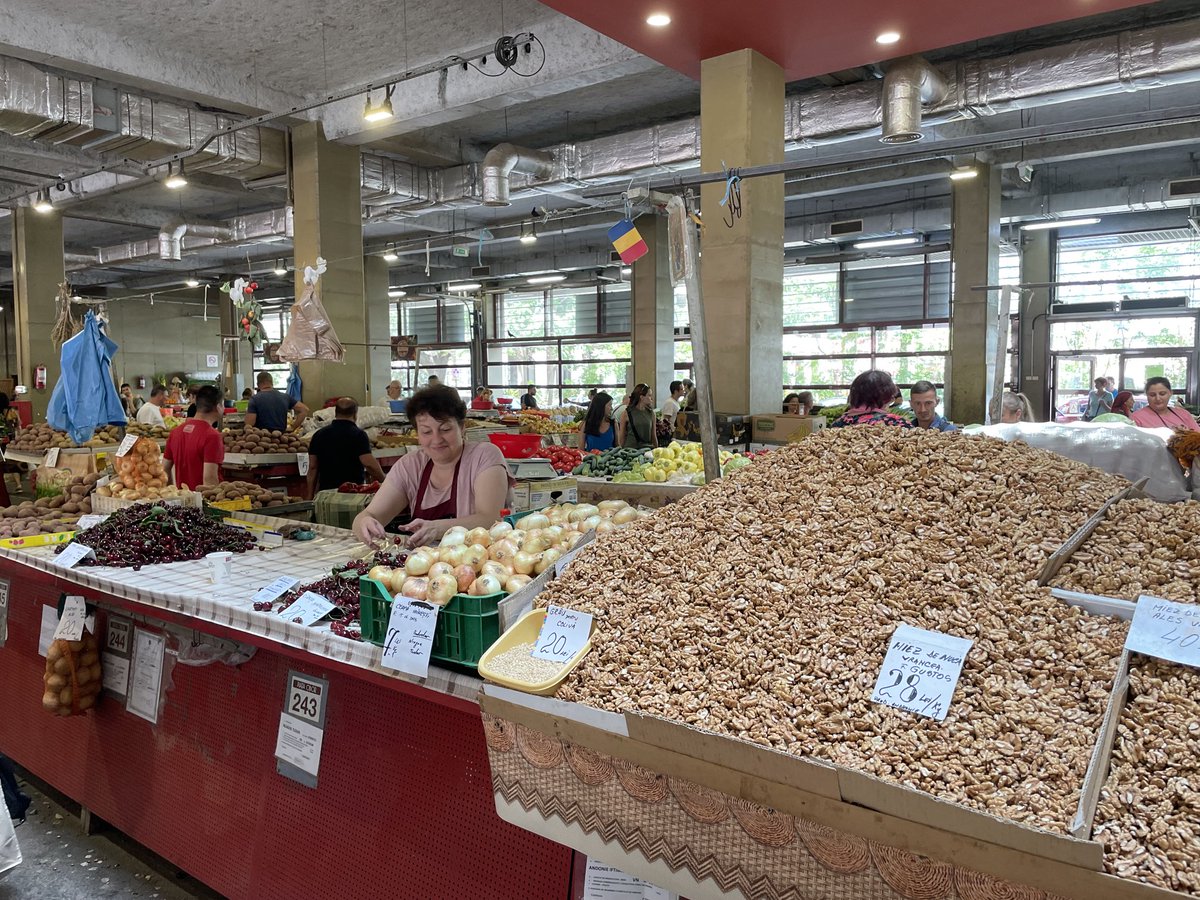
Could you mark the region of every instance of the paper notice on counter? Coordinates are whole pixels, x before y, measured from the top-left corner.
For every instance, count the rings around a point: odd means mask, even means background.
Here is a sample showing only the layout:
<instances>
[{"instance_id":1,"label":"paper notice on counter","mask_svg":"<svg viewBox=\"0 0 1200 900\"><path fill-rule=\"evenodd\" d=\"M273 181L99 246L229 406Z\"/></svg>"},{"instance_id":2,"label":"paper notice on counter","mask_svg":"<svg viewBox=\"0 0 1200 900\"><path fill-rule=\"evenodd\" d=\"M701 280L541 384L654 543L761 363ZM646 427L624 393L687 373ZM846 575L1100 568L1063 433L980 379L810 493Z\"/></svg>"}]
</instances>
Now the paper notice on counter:
<instances>
[{"instance_id":1,"label":"paper notice on counter","mask_svg":"<svg viewBox=\"0 0 1200 900\"><path fill-rule=\"evenodd\" d=\"M288 763L315 777L318 772L323 736L323 730L315 724L309 723L285 712L281 714L275 756L280 760Z\"/></svg>"},{"instance_id":2,"label":"paper notice on counter","mask_svg":"<svg viewBox=\"0 0 1200 900\"><path fill-rule=\"evenodd\" d=\"M588 858L585 873L584 890L582 900L677 900L678 896L595 859Z\"/></svg>"},{"instance_id":3,"label":"paper notice on counter","mask_svg":"<svg viewBox=\"0 0 1200 900\"><path fill-rule=\"evenodd\" d=\"M281 576L257 591L250 599L254 602L272 602L299 583L299 579L289 576Z\"/></svg>"},{"instance_id":4,"label":"paper notice on counter","mask_svg":"<svg viewBox=\"0 0 1200 900\"><path fill-rule=\"evenodd\" d=\"M1175 602L1147 595L1140 595L1125 644L1126 649L1200 669L1200 605Z\"/></svg>"},{"instance_id":5,"label":"paper notice on counter","mask_svg":"<svg viewBox=\"0 0 1200 900\"><path fill-rule=\"evenodd\" d=\"M101 656L103 677L102 688L121 698L127 698L130 669L130 660L124 657L106 653Z\"/></svg>"},{"instance_id":6,"label":"paper notice on counter","mask_svg":"<svg viewBox=\"0 0 1200 900\"><path fill-rule=\"evenodd\" d=\"M437 624L438 607L404 597L396 597L393 601L381 662L384 667L397 670L419 678L426 678L434 635Z\"/></svg>"},{"instance_id":7,"label":"paper notice on counter","mask_svg":"<svg viewBox=\"0 0 1200 900\"><path fill-rule=\"evenodd\" d=\"M86 605L83 596L66 596L63 611L53 636L54 640L78 641L82 639L86 616Z\"/></svg>"},{"instance_id":8,"label":"paper notice on counter","mask_svg":"<svg viewBox=\"0 0 1200 900\"><path fill-rule=\"evenodd\" d=\"M57 466L60 448L56 447L52 447L46 451L43 462L44 467L49 468Z\"/></svg>"},{"instance_id":9,"label":"paper notice on counter","mask_svg":"<svg viewBox=\"0 0 1200 900\"><path fill-rule=\"evenodd\" d=\"M53 558L53 565L68 569L72 568L85 558L94 557L93 549L83 544L72 542Z\"/></svg>"},{"instance_id":10,"label":"paper notice on counter","mask_svg":"<svg viewBox=\"0 0 1200 900\"><path fill-rule=\"evenodd\" d=\"M945 718L965 660L973 641L901 624L893 634L871 698L872 702L883 704L941 721Z\"/></svg>"},{"instance_id":11,"label":"paper notice on counter","mask_svg":"<svg viewBox=\"0 0 1200 900\"><path fill-rule=\"evenodd\" d=\"M302 594L289 606L283 611L278 614L279 618L305 626L311 626L330 613L336 605L324 597L311 591L307 591Z\"/></svg>"},{"instance_id":12,"label":"paper notice on counter","mask_svg":"<svg viewBox=\"0 0 1200 900\"><path fill-rule=\"evenodd\" d=\"M134 627L133 653L126 707L127 711L139 716L154 724L158 722L164 666L165 636Z\"/></svg>"},{"instance_id":13,"label":"paper notice on counter","mask_svg":"<svg viewBox=\"0 0 1200 900\"><path fill-rule=\"evenodd\" d=\"M42 610L39 638L39 654L43 657L47 656L58 626L58 616L56 607L43 605Z\"/></svg>"},{"instance_id":14,"label":"paper notice on counter","mask_svg":"<svg viewBox=\"0 0 1200 900\"><path fill-rule=\"evenodd\" d=\"M554 662L564 663L573 658L583 647L590 637L592 618L591 614L572 610L564 607L549 605L532 653L533 657Z\"/></svg>"},{"instance_id":15,"label":"paper notice on counter","mask_svg":"<svg viewBox=\"0 0 1200 900\"><path fill-rule=\"evenodd\" d=\"M301 476L307 476L309 471L310 460L308 452L302 452L296 454L298 473Z\"/></svg>"}]
</instances>

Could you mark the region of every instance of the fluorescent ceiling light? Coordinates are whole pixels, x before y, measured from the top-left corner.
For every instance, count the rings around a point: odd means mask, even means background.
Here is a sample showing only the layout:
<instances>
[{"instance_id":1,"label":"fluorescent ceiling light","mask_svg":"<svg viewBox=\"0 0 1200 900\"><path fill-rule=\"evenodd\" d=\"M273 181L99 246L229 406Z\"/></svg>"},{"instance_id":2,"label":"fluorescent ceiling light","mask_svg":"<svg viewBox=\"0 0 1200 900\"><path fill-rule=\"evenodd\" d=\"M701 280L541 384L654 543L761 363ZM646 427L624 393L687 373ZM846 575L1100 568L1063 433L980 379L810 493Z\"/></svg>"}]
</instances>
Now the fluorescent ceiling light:
<instances>
[{"instance_id":1,"label":"fluorescent ceiling light","mask_svg":"<svg viewBox=\"0 0 1200 900\"><path fill-rule=\"evenodd\" d=\"M39 213L46 214L54 211L54 206L50 200L48 188L39 192L37 197L32 206L35 211Z\"/></svg>"},{"instance_id":2,"label":"fluorescent ceiling light","mask_svg":"<svg viewBox=\"0 0 1200 900\"><path fill-rule=\"evenodd\" d=\"M560 282L566 280L567 276L562 274L555 274L553 275L548 275L531 277L527 279L527 283L532 285L554 283Z\"/></svg>"},{"instance_id":3,"label":"fluorescent ceiling light","mask_svg":"<svg viewBox=\"0 0 1200 900\"><path fill-rule=\"evenodd\" d=\"M795 240L793 241L785 241L783 245L785 249L811 245L812 242L805 240Z\"/></svg>"},{"instance_id":4,"label":"fluorescent ceiling light","mask_svg":"<svg viewBox=\"0 0 1200 900\"><path fill-rule=\"evenodd\" d=\"M876 36L876 43L883 45L889 45L897 43L901 37L900 33L893 31L885 31Z\"/></svg>"},{"instance_id":5,"label":"fluorescent ceiling light","mask_svg":"<svg viewBox=\"0 0 1200 900\"><path fill-rule=\"evenodd\" d=\"M882 239L857 242L853 244L853 249L870 249L910 245L918 243L918 238L914 236L906 236L904 237L886 238Z\"/></svg>"},{"instance_id":6,"label":"fluorescent ceiling light","mask_svg":"<svg viewBox=\"0 0 1200 900\"><path fill-rule=\"evenodd\" d=\"M398 260L398 255L396 254L394 244L390 244L387 249L382 255L383 259L388 262L394 262Z\"/></svg>"},{"instance_id":7,"label":"fluorescent ceiling light","mask_svg":"<svg viewBox=\"0 0 1200 900\"><path fill-rule=\"evenodd\" d=\"M184 170L184 163L180 159L178 171L173 171L170 162L168 165L168 173L167 177L164 181L164 186L170 189L177 190L187 186L188 182Z\"/></svg>"},{"instance_id":8,"label":"fluorescent ceiling light","mask_svg":"<svg viewBox=\"0 0 1200 900\"><path fill-rule=\"evenodd\" d=\"M664 27L670 24L671 18L667 13L655 13L650 15L646 19L646 23L653 27Z\"/></svg>"},{"instance_id":9,"label":"fluorescent ceiling light","mask_svg":"<svg viewBox=\"0 0 1200 900\"><path fill-rule=\"evenodd\" d=\"M461 284L453 284L447 285L447 290L451 292L467 292L477 290L483 286L479 283L463 283Z\"/></svg>"},{"instance_id":10,"label":"fluorescent ceiling light","mask_svg":"<svg viewBox=\"0 0 1200 900\"><path fill-rule=\"evenodd\" d=\"M388 290L388 296L394 298L398 298L406 296L407 292L405 290L397 288L393 288Z\"/></svg>"},{"instance_id":11,"label":"fluorescent ceiling light","mask_svg":"<svg viewBox=\"0 0 1200 900\"><path fill-rule=\"evenodd\" d=\"M843 302L846 303L850 303L855 302L853 298L845 298Z\"/></svg>"},{"instance_id":12,"label":"fluorescent ceiling light","mask_svg":"<svg viewBox=\"0 0 1200 900\"><path fill-rule=\"evenodd\" d=\"M1040 221L1022 225L1021 229L1026 231L1047 230L1078 226L1095 224L1101 221L1101 217L1086 217L1082 218Z\"/></svg>"},{"instance_id":13,"label":"fluorescent ceiling light","mask_svg":"<svg viewBox=\"0 0 1200 900\"><path fill-rule=\"evenodd\" d=\"M973 167L957 168L948 174L951 180L966 180L976 178L979 172Z\"/></svg>"}]
</instances>

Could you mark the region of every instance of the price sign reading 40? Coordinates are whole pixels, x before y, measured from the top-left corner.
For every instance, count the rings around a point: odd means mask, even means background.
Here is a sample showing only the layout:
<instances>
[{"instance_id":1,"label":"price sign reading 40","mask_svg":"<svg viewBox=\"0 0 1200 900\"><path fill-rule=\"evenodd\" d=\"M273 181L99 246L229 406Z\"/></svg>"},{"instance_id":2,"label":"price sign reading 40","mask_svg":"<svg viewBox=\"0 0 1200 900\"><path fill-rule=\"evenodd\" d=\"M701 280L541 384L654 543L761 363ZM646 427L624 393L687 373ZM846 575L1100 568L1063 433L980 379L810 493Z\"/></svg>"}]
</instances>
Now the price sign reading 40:
<instances>
[{"instance_id":1,"label":"price sign reading 40","mask_svg":"<svg viewBox=\"0 0 1200 900\"><path fill-rule=\"evenodd\" d=\"M1188 603L1180 603L1144 595L1139 597L1125 646L1129 650L1190 666L1200 668L1200 606Z\"/></svg>"}]
</instances>

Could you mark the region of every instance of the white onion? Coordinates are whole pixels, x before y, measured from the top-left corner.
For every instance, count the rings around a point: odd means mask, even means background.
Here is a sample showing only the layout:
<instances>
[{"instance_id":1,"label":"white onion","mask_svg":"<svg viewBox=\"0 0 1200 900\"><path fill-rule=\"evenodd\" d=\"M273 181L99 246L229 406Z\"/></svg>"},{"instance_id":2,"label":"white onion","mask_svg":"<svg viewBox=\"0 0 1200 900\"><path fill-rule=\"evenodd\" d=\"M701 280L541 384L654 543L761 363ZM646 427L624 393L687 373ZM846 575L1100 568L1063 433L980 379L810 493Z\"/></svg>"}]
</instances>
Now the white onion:
<instances>
[{"instance_id":1,"label":"white onion","mask_svg":"<svg viewBox=\"0 0 1200 900\"><path fill-rule=\"evenodd\" d=\"M490 575L494 577L501 583L505 582L515 571L509 566L493 560L489 560L483 564L480 575Z\"/></svg>"},{"instance_id":2,"label":"white onion","mask_svg":"<svg viewBox=\"0 0 1200 900\"><path fill-rule=\"evenodd\" d=\"M458 593L466 593L477 576L475 570L469 566L465 565L458 565L453 572L457 583Z\"/></svg>"},{"instance_id":3,"label":"white onion","mask_svg":"<svg viewBox=\"0 0 1200 900\"><path fill-rule=\"evenodd\" d=\"M429 579L422 577L410 577L405 580L401 589L401 594L406 597L419 600L426 600L428 595Z\"/></svg>"},{"instance_id":4,"label":"white onion","mask_svg":"<svg viewBox=\"0 0 1200 900\"><path fill-rule=\"evenodd\" d=\"M542 532L540 531L527 538L522 550L527 553L534 555L542 552L550 547L553 542Z\"/></svg>"},{"instance_id":5,"label":"white onion","mask_svg":"<svg viewBox=\"0 0 1200 900\"><path fill-rule=\"evenodd\" d=\"M527 532L521 529L515 529L506 535L503 539L513 544L517 549L521 549L527 537Z\"/></svg>"},{"instance_id":6,"label":"white onion","mask_svg":"<svg viewBox=\"0 0 1200 900\"><path fill-rule=\"evenodd\" d=\"M454 567L462 565L468 549L466 545L456 545L446 548L441 555L441 561L445 562Z\"/></svg>"},{"instance_id":7,"label":"white onion","mask_svg":"<svg viewBox=\"0 0 1200 900\"><path fill-rule=\"evenodd\" d=\"M548 517L541 513L534 513L521 520L522 528L528 532L543 529L549 527L551 523Z\"/></svg>"},{"instance_id":8,"label":"white onion","mask_svg":"<svg viewBox=\"0 0 1200 900\"><path fill-rule=\"evenodd\" d=\"M552 525L543 531L544 535L550 540L551 544L557 543L563 534L569 530L568 527L559 525Z\"/></svg>"},{"instance_id":9,"label":"white onion","mask_svg":"<svg viewBox=\"0 0 1200 900\"><path fill-rule=\"evenodd\" d=\"M440 561L435 563L431 566L427 575L431 579L444 574L453 574L454 566L445 561Z\"/></svg>"},{"instance_id":10,"label":"white onion","mask_svg":"<svg viewBox=\"0 0 1200 900\"><path fill-rule=\"evenodd\" d=\"M390 584L393 571L392 567L380 565L376 565L369 570L368 575L370 579L378 581L386 587Z\"/></svg>"},{"instance_id":11,"label":"white onion","mask_svg":"<svg viewBox=\"0 0 1200 900\"><path fill-rule=\"evenodd\" d=\"M447 530L440 543L440 547L449 547L463 545L465 541L467 530L460 526L456 526Z\"/></svg>"},{"instance_id":12,"label":"white onion","mask_svg":"<svg viewBox=\"0 0 1200 900\"><path fill-rule=\"evenodd\" d=\"M596 529L597 534L604 534L617 530L611 519L606 519L599 524Z\"/></svg>"},{"instance_id":13,"label":"white onion","mask_svg":"<svg viewBox=\"0 0 1200 900\"><path fill-rule=\"evenodd\" d=\"M585 536L582 532L576 532L567 536L566 543L567 550L573 549ZM609 524L610 530L612 529L611 523L607 523L607 520L602 519L600 524ZM599 532L601 526L597 525L597 531Z\"/></svg>"},{"instance_id":14,"label":"white onion","mask_svg":"<svg viewBox=\"0 0 1200 900\"><path fill-rule=\"evenodd\" d=\"M500 582L495 576L489 575L481 575L472 584L469 589L470 594L476 596L482 596L503 591L503 587Z\"/></svg>"},{"instance_id":15,"label":"white onion","mask_svg":"<svg viewBox=\"0 0 1200 900\"><path fill-rule=\"evenodd\" d=\"M427 592L428 601L438 606L446 606L458 592L458 582L454 575L445 573L432 577L429 581Z\"/></svg>"},{"instance_id":16,"label":"white onion","mask_svg":"<svg viewBox=\"0 0 1200 900\"><path fill-rule=\"evenodd\" d=\"M546 513L547 520L550 525L563 525L567 523L569 515L561 510L557 509L550 512Z\"/></svg>"},{"instance_id":17,"label":"white onion","mask_svg":"<svg viewBox=\"0 0 1200 900\"><path fill-rule=\"evenodd\" d=\"M515 556L513 562L513 567L515 572L522 575L528 575L534 572L537 560L537 554L524 551L519 551Z\"/></svg>"},{"instance_id":18,"label":"white onion","mask_svg":"<svg viewBox=\"0 0 1200 900\"><path fill-rule=\"evenodd\" d=\"M492 539L489 530L482 527L472 528L466 535L464 542L469 545L478 544L487 547L491 545Z\"/></svg>"},{"instance_id":19,"label":"white onion","mask_svg":"<svg viewBox=\"0 0 1200 900\"><path fill-rule=\"evenodd\" d=\"M590 504L580 504L568 514L568 521L573 523L585 520L591 516L599 513L598 507Z\"/></svg>"},{"instance_id":20,"label":"white onion","mask_svg":"<svg viewBox=\"0 0 1200 900\"><path fill-rule=\"evenodd\" d=\"M422 576L427 574L435 561L431 556L427 550L419 549L409 555L404 566L405 570L409 575L416 576Z\"/></svg>"},{"instance_id":21,"label":"white onion","mask_svg":"<svg viewBox=\"0 0 1200 900\"><path fill-rule=\"evenodd\" d=\"M483 564L488 558L488 551L486 547L478 544L471 544L467 549L463 556L463 563L478 571Z\"/></svg>"},{"instance_id":22,"label":"white onion","mask_svg":"<svg viewBox=\"0 0 1200 900\"><path fill-rule=\"evenodd\" d=\"M596 514L589 517L581 523L581 531L584 533L596 529L601 522L605 521L604 517L598 514Z\"/></svg>"},{"instance_id":23,"label":"white onion","mask_svg":"<svg viewBox=\"0 0 1200 900\"><path fill-rule=\"evenodd\" d=\"M638 519L640 515L637 509L633 507L628 507L617 512L612 519L613 524L618 526L627 524Z\"/></svg>"},{"instance_id":24,"label":"white onion","mask_svg":"<svg viewBox=\"0 0 1200 900\"><path fill-rule=\"evenodd\" d=\"M562 551L552 548L540 553L535 568L535 572L541 575L547 568L552 568L555 562L563 555Z\"/></svg>"},{"instance_id":25,"label":"white onion","mask_svg":"<svg viewBox=\"0 0 1200 900\"><path fill-rule=\"evenodd\" d=\"M626 501L622 500L613 499L601 501L597 506L601 514L610 516L630 505Z\"/></svg>"},{"instance_id":26,"label":"white onion","mask_svg":"<svg viewBox=\"0 0 1200 900\"><path fill-rule=\"evenodd\" d=\"M526 574L514 574L504 583L504 588L509 594L514 593L531 582L532 578Z\"/></svg>"},{"instance_id":27,"label":"white onion","mask_svg":"<svg viewBox=\"0 0 1200 900\"><path fill-rule=\"evenodd\" d=\"M494 524L489 530L489 534L493 542L503 539L507 536L514 530L512 525L506 521L502 520Z\"/></svg>"},{"instance_id":28,"label":"white onion","mask_svg":"<svg viewBox=\"0 0 1200 900\"><path fill-rule=\"evenodd\" d=\"M501 540L489 548L489 558L505 565L510 565L513 557L517 551L517 547L507 540Z\"/></svg>"}]
</instances>

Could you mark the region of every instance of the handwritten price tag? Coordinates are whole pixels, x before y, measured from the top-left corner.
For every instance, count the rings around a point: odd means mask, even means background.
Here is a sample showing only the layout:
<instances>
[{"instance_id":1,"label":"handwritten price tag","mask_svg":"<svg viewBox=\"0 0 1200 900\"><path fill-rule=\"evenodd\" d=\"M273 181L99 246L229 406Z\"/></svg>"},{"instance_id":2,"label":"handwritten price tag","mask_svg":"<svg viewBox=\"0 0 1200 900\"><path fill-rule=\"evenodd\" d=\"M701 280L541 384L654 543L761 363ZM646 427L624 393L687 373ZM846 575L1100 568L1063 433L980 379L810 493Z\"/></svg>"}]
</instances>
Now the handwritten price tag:
<instances>
[{"instance_id":1,"label":"handwritten price tag","mask_svg":"<svg viewBox=\"0 0 1200 900\"><path fill-rule=\"evenodd\" d=\"M108 514L85 514L80 517L76 526L76 531L83 531L102 523L108 518Z\"/></svg>"},{"instance_id":2,"label":"handwritten price tag","mask_svg":"<svg viewBox=\"0 0 1200 900\"><path fill-rule=\"evenodd\" d=\"M556 662L565 663L578 653L590 637L592 621L591 614L551 605L547 610L532 656L536 658Z\"/></svg>"},{"instance_id":3,"label":"handwritten price tag","mask_svg":"<svg viewBox=\"0 0 1200 900\"><path fill-rule=\"evenodd\" d=\"M381 659L381 665L421 678L427 677L433 638L437 623L438 607L397 596L393 601L383 653Z\"/></svg>"},{"instance_id":4,"label":"handwritten price tag","mask_svg":"<svg viewBox=\"0 0 1200 900\"><path fill-rule=\"evenodd\" d=\"M94 556L94 551L85 545L73 542L66 546L62 552L54 557L53 561L56 566L67 569L72 568L84 559Z\"/></svg>"},{"instance_id":5,"label":"handwritten price tag","mask_svg":"<svg viewBox=\"0 0 1200 900\"><path fill-rule=\"evenodd\" d=\"M946 715L966 657L973 641L900 624L892 636L871 700L875 702L942 721Z\"/></svg>"},{"instance_id":6,"label":"handwritten price tag","mask_svg":"<svg viewBox=\"0 0 1200 900\"><path fill-rule=\"evenodd\" d=\"M300 624L306 627L312 625L327 615L334 608L335 604L324 597L311 591L306 591L286 609L278 614L280 618L290 622L300 618Z\"/></svg>"},{"instance_id":7,"label":"handwritten price tag","mask_svg":"<svg viewBox=\"0 0 1200 900\"><path fill-rule=\"evenodd\" d=\"M47 450L44 458L43 465L46 467L54 467L57 465L60 448L56 447L52 447Z\"/></svg>"},{"instance_id":8,"label":"handwritten price tag","mask_svg":"<svg viewBox=\"0 0 1200 900\"><path fill-rule=\"evenodd\" d=\"M302 476L307 476L309 469L309 454L306 452L296 453L296 455L298 470L298 474Z\"/></svg>"},{"instance_id":9,"label":"handwritten price tag","mask_svg":"<svg viewBox=\"0 0 1200 900\"><path fill-rule=\"evenodd\" d=\"M1146 595L1139 597L1125 646L1129 650L1194 667L1200 668L1200 605L1174 602Z\"/></svg>"},{"instance_id":10,"label":"handwritten price tag","mask_svg":"<svg viewBox=\"0 0 1200 900\"><path fill-rule=\"evenodd\" d=\"M127 434L123 439L116 452L116 457L124 457L134 446L138 439L138 435L134 434Z\"/></svg>"},{"instance_id":11,"label":"handwritten price tag","mask_svg":"<svg viewBox=\"0 0 1200 900\"><path fill-rule=\"evenodd\" d=\"M299 583L299 579L288 576L281 576L269 584L258 590L251 598L253 602L272 602Z\"/></svg>"},{"instance_id":12,"label":"handwritten price tag","mask_svg":"<svg viewBox=\"0 0 1200 900\"><path fill-rule=\"evenodd\" d=\"M86 611L84 598L80 596L67 596L65 599L63 612L53 636L54 640L60 640L77 641L82 639L86 615Z\"/></svg>"}]
</instances>

